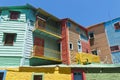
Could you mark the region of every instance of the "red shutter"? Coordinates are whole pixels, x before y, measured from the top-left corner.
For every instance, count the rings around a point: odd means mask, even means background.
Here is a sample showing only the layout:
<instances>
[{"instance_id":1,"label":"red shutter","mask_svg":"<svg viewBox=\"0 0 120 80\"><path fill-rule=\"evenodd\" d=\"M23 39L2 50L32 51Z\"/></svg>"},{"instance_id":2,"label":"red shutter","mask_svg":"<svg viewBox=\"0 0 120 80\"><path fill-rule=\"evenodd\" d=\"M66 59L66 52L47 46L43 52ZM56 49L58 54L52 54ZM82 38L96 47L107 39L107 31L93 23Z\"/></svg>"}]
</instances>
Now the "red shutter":
<instances>
[{"instance_id":1,"label":"red shutter","mask_svg":"<svg viewBox=\"0 0 120 80\"><path fill-rule=\"evenodd\" d=\"M35 56L43 56L44 54L44 39L43 39L36 37L34 39L34 44L35 48L34 46L34 52Z\"/></svg>"}]
</instances>

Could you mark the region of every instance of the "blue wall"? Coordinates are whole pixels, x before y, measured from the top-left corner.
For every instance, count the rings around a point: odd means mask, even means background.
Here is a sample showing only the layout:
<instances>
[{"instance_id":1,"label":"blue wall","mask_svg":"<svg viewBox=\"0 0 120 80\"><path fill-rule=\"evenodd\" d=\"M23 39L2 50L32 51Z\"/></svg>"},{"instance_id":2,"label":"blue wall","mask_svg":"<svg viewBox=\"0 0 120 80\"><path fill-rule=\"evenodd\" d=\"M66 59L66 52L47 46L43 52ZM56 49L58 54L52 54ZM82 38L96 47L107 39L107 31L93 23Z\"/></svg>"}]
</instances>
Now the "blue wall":
<instances>
[{"instance_id":1,"label":"blue wall","mask_svg":"<svg viewBox=\"0 0 120 80\"><path fill-rule=\"evenodd\" d=\"M104 23L106 24L104 24L107 37L109 45L109 47L112 46L119 45L120 47L120 30L115 30L114 25L116 22L120 22L120 18L116 18L116 19L111 20L107 22ZM113 63L120 63L120 58L119 55L120 57L120 52L111 52Z\"/></svg>"}]
</instances>

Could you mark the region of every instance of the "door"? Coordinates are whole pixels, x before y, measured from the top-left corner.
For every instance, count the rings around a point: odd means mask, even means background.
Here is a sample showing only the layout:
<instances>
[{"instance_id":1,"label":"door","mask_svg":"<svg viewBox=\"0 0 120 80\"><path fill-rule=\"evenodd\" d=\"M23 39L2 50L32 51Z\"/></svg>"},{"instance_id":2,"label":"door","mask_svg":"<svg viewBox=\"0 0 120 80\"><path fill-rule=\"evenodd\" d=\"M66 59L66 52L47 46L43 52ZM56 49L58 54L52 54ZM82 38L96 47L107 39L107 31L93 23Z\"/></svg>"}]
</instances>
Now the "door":
<instances>
[{"instance_id":1,"label":"door","mask_svg":"<svg viewBox=\"0 0 120 80\"><path fill-rule=\"evenodd\" d=\"M42 75L34 75L34 79L32 80L42 80Z\"/></svg>"},{"instance_id":2,"label":"door","mask_svg":"<svg viewBox=\"0 0 120 80\"><path fill-rule=\"evenodd\" d=\"M82 74L79 72L75 72L74 75L74 80L82 80Z\"/></svg>"},{"instance_id":3,"label":"door","mask_svg":"<svg viewBox=\"0 0 120 80\"><path fill-rule=\"evenodd\" d=\"M41 56L39 57L44 56L44 39L43 39L36 37L34 39L34 56Z\"/></svg>"}]
</instances>

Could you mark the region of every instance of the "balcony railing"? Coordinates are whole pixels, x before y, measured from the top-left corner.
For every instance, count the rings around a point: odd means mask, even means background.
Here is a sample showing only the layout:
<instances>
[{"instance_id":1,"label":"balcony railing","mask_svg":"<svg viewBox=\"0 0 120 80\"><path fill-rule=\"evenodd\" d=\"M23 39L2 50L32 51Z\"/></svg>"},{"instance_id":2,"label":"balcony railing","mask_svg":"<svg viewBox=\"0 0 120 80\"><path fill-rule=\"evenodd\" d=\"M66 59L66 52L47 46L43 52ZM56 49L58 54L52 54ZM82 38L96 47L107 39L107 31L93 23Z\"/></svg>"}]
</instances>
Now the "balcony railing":
<instances>
[{"instance_id":1,"label":"balcony railing","mask_svg":"<svg viewBox=\"0 0 120 80\"><path fill-rule=\"evenodd\" d=\"M38 46L34 46L33 49L32 57L33 56L34 58L34 56L46 59L57 60L61 60L61 58L60 51L54 50L55 49L46 48Z\"/></svg>"},{"instance_id":2,"label":"balcony railing","mask_svg":"<svg viewBox=\"0 0 120 80\"><path fill-rule=\"evenodd\" d=\"M42 30L43 32L43 30L49 33L56 34L54 35L61 36L60 32L61 33L60 29L56 28L53 26L46 24L46 22L45 21L37 20L35 25L36 27L36 29Z\"/></svg>"},{"instance_id":3,"label":"balcony railing","mask_svg":"<svg viewBox=\"0 0 120 80\"><path fill-rule=\"evenodd\" d=\"M79 64L83 64L96 63L100 63L100 59L99 56L91 54L92 53L86 53L82 52L84 53L77 53L76 56L76 62Z\"/></svg>"}]
</instances>

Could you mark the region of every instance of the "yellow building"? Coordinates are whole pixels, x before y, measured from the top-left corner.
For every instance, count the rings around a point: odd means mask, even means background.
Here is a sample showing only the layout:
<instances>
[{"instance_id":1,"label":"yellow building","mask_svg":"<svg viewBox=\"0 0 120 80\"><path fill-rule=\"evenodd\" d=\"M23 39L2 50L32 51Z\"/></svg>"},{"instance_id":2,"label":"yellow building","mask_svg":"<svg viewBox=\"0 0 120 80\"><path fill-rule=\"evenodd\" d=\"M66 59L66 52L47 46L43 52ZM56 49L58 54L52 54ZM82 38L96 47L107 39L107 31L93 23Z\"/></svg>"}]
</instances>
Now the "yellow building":
<instances>
[{"instance_id":1,"label":"yellow building","mask_svg":"<svg viewBox=\"0 0 120 80\"><path fill-rule=\"evenodd\" d=\"M104 80L120 80L120 65L116 64L117 65L113 64L96 64L80 65L82 64L74 65L67 65L61 64L59 65L52 65L40 66L32 67L34 66L29 67L25 66L27 67L0 67L0 80L101 80L99 79ZM114 76L116 77L113 77Z\"/></svg>"}]
</instances>

